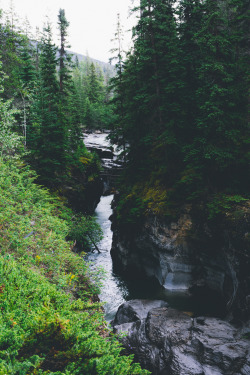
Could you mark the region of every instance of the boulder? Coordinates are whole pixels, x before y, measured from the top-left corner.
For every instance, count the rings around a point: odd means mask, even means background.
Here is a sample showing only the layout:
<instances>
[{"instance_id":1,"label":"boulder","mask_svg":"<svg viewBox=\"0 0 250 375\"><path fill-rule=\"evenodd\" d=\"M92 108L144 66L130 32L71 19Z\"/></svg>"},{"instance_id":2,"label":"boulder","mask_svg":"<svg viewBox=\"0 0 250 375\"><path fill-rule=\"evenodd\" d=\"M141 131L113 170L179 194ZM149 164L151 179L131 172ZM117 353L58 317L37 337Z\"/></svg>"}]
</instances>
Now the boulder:
<instances>
[{"instance_id":1,"label":"boulder","mask_svg":"<svg viewBox=\"0 0 250 375\"><path fill-rule=\"evenodd\" d=\"M127 333L120 338L128 354L135 354L135 360L140 362L142 367L152 371L152 375L250 375L250 341L242 336L240 331L227 322L216 318L202 317L192 318L188 315L182 312L166 307L155 307L149 310L145 318L146 307L147 303L136 300L127 302L120 307L114 322L114 331L117 333ZM133 311L132 315L127 312Z\"/></svg>"},{"instance_id":2,"label":"boulder","mask_svg":"<svg viewBox=\"0 0 250 375\"><path fill-rule=\"evenodd\" d=\"M134 299L136 300L131 300L124 303L120 306L116 314L115 318L113 322L113 325L120 325L124 323L129 323L146 318L149 311L154 308L161 307L168 307L168 303L164 301L160 300L148 300Z\"/></svg>"}]
</instances>

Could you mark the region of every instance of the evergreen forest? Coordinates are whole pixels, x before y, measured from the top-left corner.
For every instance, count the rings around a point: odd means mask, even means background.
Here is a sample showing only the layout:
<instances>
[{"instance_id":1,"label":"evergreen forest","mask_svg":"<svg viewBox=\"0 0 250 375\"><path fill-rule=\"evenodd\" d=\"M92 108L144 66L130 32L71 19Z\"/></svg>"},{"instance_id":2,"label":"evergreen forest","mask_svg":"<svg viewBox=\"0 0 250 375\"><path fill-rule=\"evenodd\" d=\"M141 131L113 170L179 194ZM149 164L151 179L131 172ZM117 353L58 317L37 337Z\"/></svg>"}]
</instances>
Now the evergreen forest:
<instances>
[{"instance_id":1,"label":"evergreen forest","mask_svg":"<svg viewBox=\"0 0 250 375\"><path fill-rule=\"evenodd\" d=\"M183 204L190 204L210 219L217 218L231 208L249 198L250 177L249 116L249 2L244 0L184 0L178 1L142 0L134 12L139 12L139 20L133 31L134 48L125 56L117 47L117 76L110 81L114 88L115 121L111 136L119 144L127 163L127 171L120 189L119 217L122 225L138 224L149 212L175 218ZM119 22L116 35L122 35Z\"/></svg>"},{"instance_id":2,"label":"evergreen forest","mask_svg":"<svg viewBox=\"0 0 250 375\"><path fill-rule=\"evenodd\" d=\"M42 31L33 36L29 34L29 23L21 25L13 10L8 13L0 10L0 307L0 375L53 374L100 374L104 375L147 374L130 356L121 355L121 345L107 327L98 298L102 276L92 273L78 250L85 251L102 238L101 229L90 214L93 208L90 203L97 186L99 191L101 164L97 154L88 152L83 141L83 131L108 130L111 142L119 147L124 166L118 189L117 221L125 230L136 232L147 215L152 214L170 218L177 218L184 205L189 205L196 218L205 217L216 225L226 215L248 202L250 189L249 86L249 29L250 7L248 0L139 0L133 2L133 11L137 16L137 25L132 29L133 48L129 51L122 50L123 32L119 17L113 42L112 59L116 73L108 72L88 57L82 61L68 52L68 22L64 9L59 9L58 16L59 47L54 44L51 24L47 20Z\"/></svg>"}]
</instances>

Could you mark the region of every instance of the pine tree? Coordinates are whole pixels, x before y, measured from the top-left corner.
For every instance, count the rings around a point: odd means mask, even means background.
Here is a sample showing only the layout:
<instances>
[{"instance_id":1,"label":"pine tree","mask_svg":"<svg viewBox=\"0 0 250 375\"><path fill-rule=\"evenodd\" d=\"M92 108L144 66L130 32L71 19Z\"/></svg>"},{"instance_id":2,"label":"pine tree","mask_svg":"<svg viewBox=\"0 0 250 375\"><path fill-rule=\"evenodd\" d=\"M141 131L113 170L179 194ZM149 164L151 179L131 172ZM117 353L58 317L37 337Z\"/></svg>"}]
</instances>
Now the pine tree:
<instances>
[{"instance_id":1,"label":"pine tree","mask_svg":"<svg viewBox=\"0 0 250 375\"><path fill-rule=\"evenodd\" d=\"M113 93L112 97L110 101L110 105L114 106L114 117L111 132L109 136L110 138L118 147L123 148L122 156L126 159L126 143L124 139L123 132L124 123L125 115L123 85L123 67L125 55L125 51L123 49L123 41L124 37L123 30L120 19L120 14L117 14L117 22L115 34L112 40L115 44L115 48L112 48L110 52L115 55L110 58L110 63L115 62L116 75L112 78L109 83L110 87L109 90Z\"/></svg>"},{"instance_id":2,"label":"pine tree","mask_svg":"<svg viewBox=\"0 0 250 375\"><path fill-rule=\"evenodd\" d=\"M134 48L123 68L122 79L123 84L122 91L125 113L123 131L123 137L129 145L129 158L137 167L142 174L148 175L148 170L154 169L156 164L166 165L165 171L161 168L160 174L168 175L168 179L174 178L173 159L177 167L180 152L176 137L179 132L179 119L180 109L179 96L181 84L180 79L180 66L178 60L178 41L173 10L171 2L156 0L152 1L142 0L139 9L141 15L138 23L134 30Z\"/></svg>"},{"instance_id":3,"label":"pine tree","mask_svg":"<svg viewBox=\"0 0 250 375\"><path fill-rule=\"evenodd\" d=\"M19 76L19 70L22 63L20 56L20 51L26 38L20 33L15 14L13 8L11 8L10 13L4 21L3 16L2 17L0 27L0 53L2 60L3 70L8 77L8 79L4 81L4 95L7 100L14 97L19 88L20 81Z\"/></svg>"},{"instance_id":4,"label":"pine tree","mask_svg":"<svg viewBox=\"0 0 250 375\"><path fill-rule=\"evenodd\" d=\"M96 68L93 62L91 62L88 77L88 96L90 103L97 103L102 101L104 97L103 75L99 74L99 77L96 70Z\"/></svg>"},{"instance_id":5,"label":"pine tree","mask_svg":"<svg viewBox=\"0 0 250 375\"><path fill-rule=\"evenodd\" d=\"M192 129L195 122L195 118L197 114L196 91L198 87L197 70L201 59L199 47L195 39L195 36L200 29L202 14L201 4L199 0L180 0L178 11L179 22L178 30L180 42L179 46L180 50L180 60L182 67L182 82L183 84L181 92L181 104L183 116L182 115L184 129L188 125L188 132L185 132L185 139L187 144L187 138L192 140L193 136L193 132Z\"/></svg>"},{"instance_id":6,"label":"pine tree","mask_svg":"<svg viewBox=\"0 0 250 375\"><path fill-rule=\"evenodd\" d=\"M29 39L26 37L23 42L23 45L20 52L21 65L19 71L19 78L20 82L18 90L18 97L20 97L20 104L17 106L21 108L22 114L20 120L22 121L23 133L26 145L33 136L29 133L32 131L32 127L30 115L30 108L34 99L34 95L36 83L37 76L35 68L35 64L33 56L34 52Z\"/></svg>"},{"instance_id":7,"label":"pine tree","mask_svg":"<svg viewBox=\"0 0 250 375\"><path fill-rule=\"evenodd\" d=\"M71 88L71 74L72 60L71 55L67 52L66 48L71 47L67 43L67 30L69 26L69 23L66 18L65 14L65 10L61 9L60 8L58 16L58 26L60 34L60 38L59 59L59 75L60 95L62 99L68 92Z\"/></svg>"},{"instance_id":8,"label":"pine tree","mask_svg":"<svg viewBox=\"0 0 250 375\"><path fill-rule=\"evenodd\" d=\"M82 145L80 124L77 117L77 112L75 106L75 101L76 91L73 83L72 76L72 70L73 66L72 59L71 55L67 52L66 48L70 48L67 42L67 30L69 26L69 23L66 18L64 9L60 9L58 16L58 26L60 34L59 64L59 85L60 89L59 96L59 121L63 124L65 139L68 143L66 146L69 164L72 162L71 158L81 145Z\"/></svg>"},{"instance_id":9,"label":"pine tree","mask_svg":"<svg viewBox=\"0 0 250 375\"><path fill-rule=\"evenodd\" d=\"M15 115L17 111L13 106L13 100L10 99L6 101L3 97L4 89L4 83L6 76L2 69L2 63L0 58L0 157L5 160L9 160L13 163L13 159L17 159L21 156L24 156L25 153L23 145L23 141L21 137L17 133L13 132L15 120Z\"/></svg>"},{"instance_id":10,"label":"pine tree","mask_svg":"<svg viewBox=\"0 0 250 375\"><path fill-rule=\"evenodd\" d=\"M84 75L82 63L78 62L73 70L72 74L72 78L74 86L75 94L74 102L75 110L75 116L76 122L82 126L84 125L85 111L85 106L87 95L86 82L85 75Z\"/></svg>"},{"instance_id":11,"label":"pine tree","mask_svg":"<svg viewBox=\"0 0 250 375\"><path fill-rule=\"evenodd\" d=\"M36 162L36 168L40 176L40 181L48 186L55 186L60 182L63 175L65 160L65 131L64 126L59 120L59 110L58 106L59 96L59 86L57 78L57 49L52 41L51 25L49 23L45 26L40 47L40 81L37 90L37 100L34 104L33 111L33 123L39 125L39 130L38 139L33 139L30 146Z\"/></svg>"},{"instance_id":12,"label":"pine tree","mask_svg":"<svg viewBox=\"0 0 250 375\"><path fill-rule=\"evenodd\" d=\"M32 47L29 39L25 39L22 46L20 50L20 54L21 64L19 72L19 76L22 83L24 87L32 89L32 87L34 87L36 77L36 73L34 59L33 60L34 51L33 47Z\"/></svg>"},{"instance_id":13,"label":"pine tree","mask_svg":"<svg viewBox=\"0 0 250 375\"><path fill-rule=\"evenodd\" d=\"M207 188L202 191L214 192L219 191L227 186L229 190L234 191L233 184L237 183L234 177L236 173L240 177L236 170L240 167L239 160L242 160L241 153L241 146L242 132L245 133L244 126L241 120L241 105L239 101L239 90L236 71L237 63L231 41L231 30L228 26L228 21L227 14L221 7L222 3L208 0L203 5L203 14L201 31L197 32L195 38L200 50L201 58L201 62L196 72L199 86L196 92L196 100L198 107L198 112L196 120L196 131L193 143L187 148L188 152L186 157L189 163L190 168L195 169L201 177L202 184Z\"/></svg>"}]
</instances>

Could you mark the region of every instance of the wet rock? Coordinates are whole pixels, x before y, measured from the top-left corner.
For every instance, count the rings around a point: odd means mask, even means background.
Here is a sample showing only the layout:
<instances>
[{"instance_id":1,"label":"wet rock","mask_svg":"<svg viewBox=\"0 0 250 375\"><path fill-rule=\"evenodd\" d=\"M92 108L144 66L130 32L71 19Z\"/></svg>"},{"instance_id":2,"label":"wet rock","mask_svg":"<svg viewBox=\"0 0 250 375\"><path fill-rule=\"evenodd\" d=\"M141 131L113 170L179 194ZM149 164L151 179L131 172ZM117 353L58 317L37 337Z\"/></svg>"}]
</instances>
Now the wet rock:
<instances>
[{"instance_id":1,"label":"wet rock","mask_svg":"<svg viewBox=\"0 0 250 375\"><path fill-rule=\"evenodd\" d=\"M141 320L145 318L150 310L154 308L161 307L167 307L168 303L164 301L160 300L146 300L136 299L124 303L120 306L116 314L115 318L113 322L113 325L120 325L124 323L127 323L136 322L137 320Z\"/></svg>"},{"instance_id":2,"label":"wet rock","mask_svg":"<svg viewBox=\"0 0 250 375\"><path fill-rule=\"evenodd\" d=\"M239 335L239 331L227 322L219 319L203 317L195 318L191 318L185 313L166 307L159 307L149 310L147 316L133 322L130 315L127 322L125 318L126 316L127 306L124 306L119 309L119 315L122 316L122 324L115 324L115 331L119 333L126 332L126 336L121 339L125 347L127 352L135 354L135 359L141 363L142 367L149 369L153 375L242 375L249 374L250 364L250 342ZM133 301L130 301L130 307L133 307ZM118 317L114 322L119 322ZM135 303L135 309L137 309L137 303ZM124 307L124 313L121 312Z\"/></svg>"},{"instance_id":3,"label":"wet rock","mask_svg":"<svg viewBox=\"0 0 250 375\"><path fill-rule=\"evenodd\" d=\"M112 151L108 148L100 147L95 146L97 147L88 147L89 151L94 152L96 152L101 159L113 159L114 156Z\"/></svg>"},{"instance_id":4,"label":"wet rock","mask_svg":"<svg viewBox=\"0 0 250 375\"><path fill-rule=\"evenodd\" d=\"M103 195L109 195L114 193L115 188L117 180L120 175L121 169L123 164L119 157L119 152L116 150L118 149L109 143L108 136L109 133L101 132L87 133L86 132L83 134L83 138L86 148L91 152L96 152L101 160L102 166L102 170L100 176L102 180L103 186Z\"/></svg>"},{"instance_id":5,"label":"wet rock","mask_svg":"<svg viewBox=\"0 0 250 375\"><path fill-rule=\"evenodd\" d=\"M113 242L111 253L115 267L120 272L132 275L143 275L148 278L152 278L156 280L167 290L181 290L186 291L194 286L194 276L197 266L197 261L193 255L193 249L188 245L187 232L191 229L192 225L191 217L186 212L177 223L169 223L155 217L147 217L141 230L137 235L133 237L128 232L123 232L114 225L112 227L114 231ZM214 272L210 264L207 264L207 272L203 276L207 275L207 282L212 278L217 290L222 288L223 280L223 273L219 272L219 266ZM218 265L218 259L214 260Z\"/></svg>"},{"instance_id":6,"label":"wet rock","mask_svg":"<svg viewBox=\"0 0 250 375\"><path fill-rule=\"evenodd\" d=\"M243 217L239 219L235 216L228 216L224 221L213 227L209 226L206 222L198 222L193 219L190 207L186 206L182 210L179 219L175 222L153 215L147 215L143 223L136 233L130 231L116 220L115 210L112 219L113 240L111 253L115 271L125 276L136 279L150 279L154 280L168 291L177 291L190 292L196 299L209 295L212 302L215 297L220 301L220 317L232 311L235 319L239 321L246 320L250 317L250 304L248 296L250 292L250 260L249 255L250 243L246 235L250 220L250 207L245 209Z\"/></svg>"}]
</instances>

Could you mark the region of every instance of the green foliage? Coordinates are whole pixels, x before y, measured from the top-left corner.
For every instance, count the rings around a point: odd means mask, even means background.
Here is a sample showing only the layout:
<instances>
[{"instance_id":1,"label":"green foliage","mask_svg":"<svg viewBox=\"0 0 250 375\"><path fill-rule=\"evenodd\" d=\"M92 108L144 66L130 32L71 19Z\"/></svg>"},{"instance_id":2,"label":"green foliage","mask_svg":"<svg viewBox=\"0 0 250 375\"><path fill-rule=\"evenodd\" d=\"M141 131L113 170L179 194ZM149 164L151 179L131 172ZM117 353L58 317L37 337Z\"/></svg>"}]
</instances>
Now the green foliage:
<instances>
[{"instance_id":1,"label":"green foliage","mask_svg":"<svg viewBox=\"0 0 250 375\"><path fill-rule=\"evenodd\" d=\"M77 65L73 70L73 79L75 91L75 104L77 120L83 127L87 127L89 129L100 129L109 128L112 121L113 115L112 107L108 105L107 92L105 81L104 74L98 65L91 62L88 57L86 60L79 63Z\"/></svg>"},{"instance_id":2,"label":"green foliage","mask_svg":"<svg viewBox=\"0 0 250 375\"><path fill-rule=\"evenodd\" d=\"M54 215L59 214L64 210L62 205L58 201L53 204L53 200L47 191L36 186L33 182L35 175L29 168L16 165L13 161L6 163L2 159L0 163L1 175L0 180L1 202L0 224L1 226L1 239L0 241L3 254L7 252L16 254L20 258L25 260L30 258L30 262L35 265L39 263L43 264L46 271L56 280L62 269L60 257L63 259L68 256L68 267L74 269L77 265L77 258L71 257L70 244L66 244L65 239L68 232L67 222Z\"/></svg>"},{"instance_id":3,"label":"green foliage","mask_svg":"<svg viewBox=\"0 0 250 375\"><path fill-rule=\"evenodd\" d=\"M143 220L143 216L145 208L145 206L142 200L137 194L132 193L126 196L125 197L125 198L120 200L117 208L118 210L118 216L117 218L123 225L128 226L134 229L135 230L142 224Z\"/></svg>"},{"instance_id":4,"label":"green foliage","mask_svg":"<svg viewBox=\"0 0 250 375\"><path fill-rule=\"evenodd\" d=\"M35 175L29 168L13 161L0 160L0 300L1 305L0 326L0 373L5 374L83 374L148 374L137 365L132 363L132 358L120 356L121 346L106 328L100 303L92 302L96 299L93 293L98 293L98 285L90 285L89 272L83 258L71 251L71 243L66 242L65 238L71 230L74 239L78 234L83 242L87 233L97 241L100 237L100 231L92 219L82 217L77 222L75 228L69 223L73 214L47 192L34 183Z\"/></svg>"},{"instance_id":5,"label":"green foliage","mask_svg":"<svg viewBox=\"0 0 250 375\"><path fill-rule=\"evenodd\" d=\"M108 95L105 85L108 79L98 65L91 63L89 59L84 63L78 63L75 68L71 60L71 56L67 51L68 46L67 41L69 23L66 18L65 11L60 8L58 16L58 27L60 34L60 49L52 43L53 37L50 23L45 24L42 35L35 43L35 47L30 41L33 37L28 36L28 30L22 32L12 8L11 13L3 19L0 28L0 54L3 64L4 80L0 83L5 89L2 96L8 99L5 103L6 111L2 106L2 110L12 115L11 122L11 128L24 135L24 145L29 151L29 162L38 174L39 182L53 190L62 191L74 181L78 187L82 185L86 188L86 181L90 178L90 174L85 175L85 169L79 159L85 155L82 138L82 127L102 128L108 127L112 118L112 107L107 105ZM11 102L18 111L10 111ZM5 138L10 135L6 133Z\"/></svg>"},{"instance_id":6,"label":"green foliage","mask_svg":"<svg viewBox=\"0 0 250 375\"><path fill-rule=\"evenodd\" d=\"M59 60L59 76L60 94L60 99L64 102L68 89L70 93L71 79L71 69L72 64L71 60L71 56L67 53L66 48L67 48L71 47L67 45L67 43L66 39L68 34L67 35L67 30L69 26L69 23L66 18L64 9L60 9L59 11L58 18L58 23L60 35L60 39Z\"/></svg>"},{"instance_id":7,"label":"green foliage","mask_svg":"<svg viewBox=\"0 0 250 375\"><path fill-rule=\"evenodd\" d=\"M0 26L0 54L3 65L3 69L5 73L8 78L4 83L4 87L5 91L4 95L5 99L11 99L15 96L19 89L21 85L19 73L22 68L23 62L22 63L21 53L24 43L25 45L26 40L25 36L18 31L19 27L15 16L13 13L13 9L10 10L12 14L5 16L5 20L2 14L0 16L1 21Z\"/></svg>"},{"instance_id":8,"label":"green foliage","mask_svg":"<svg viewBox=\"0 0 250 375\"><path fill-rule=\"evenodd\" d=\"M10 256L0 256L1 287L0 296L2 309L1 313L0 344L0 354L1 370L5 370L7 374L40 374L44 373L69 374L147 374L147 372L140 369L137 365L131 364L131 358L119 356L121 348L115 339L105 337L108 333L105 328L101 311L98 305L78 299L72 300L69 295L60 291L43 276L31 270L26 266L21 266ZM69 287L73 279L72 274L67 281Z\"/></svg>"},{"instance_id":9,"label":"green foliage","mask_svg":"<svg viewBox=\"0 0 250 375\"><path fill-rule=\"evenodd\" d=\"M211 219L238 201L249 198L249 113L249 66L246 62L248 55L246 29L249 7L246 1L181 0L177 1L144 0L133 10L139 13L138 22L133 31L134 47L125 60L120 58L119 42L116 50L118 54L117 75L112 81L114 96L112 103L115 107L116 124L110 138L123 148L127 164L121 184L121 203L118 209L118 218L122 221L128 218L129 211L135 220L151 211L158 214L167 214L188 202L208 204Z\"/></svg>"},{"instance_id":10,"label":"green foliage","mask_svg":"<svg viewBox=\"0 0 250 375\"><path fill-rule=\"evenodd\" d=\"M15 158L19 158L20 156L25 154L24 147L23 148L22 138L18 134L13 132L13 127L15 123L15 115L18 111L12 107L12 100L5 100L0 96L0 141L1 157L5 159L5 160ZM3 88L4 80L4 75L2 71L2 63L0 60L0 95L2 96L4 92L4 86Z\"/></svg>"},{"instance_id":11,"label":"green foliage","mask_svg":"<svg viewBox=\"0 0 250 375\"><path fill-rule=\"evenodd\" d=\"M94 245L102 240L102 231L100 227L97 223L94 217L90 216L75 215L72 219L68 235L68 238L76 242L76 247L84 251L88 251L93 248Z\"/></svg>"},{"instance_id":12,"label":"green foliage","mask_svg":"<svg viewBox=\"0 0 250 375\"><path fill-rule=\"evenodd\" d=\"M86 185L90 188L97 178L100 167L99 159L87 151L81 140L81 131L75 109L74 92L67 57L64 50L68 24L64 12L60 9L59 20L61 40L59 78L57 68L57 48L53 45L50 25L46 26L42 39L38 45L36 59L33 59L33 52L23 35L15 30L14 25L9 23L0 27L0 50L3 56L3 72L0 66L0 144L1 148L0 165L0 325L0 374L106 374L148 374L132 361L132 357L120 356L121 346L106 327L101 305L96 302L100 286L98 274L93 276L83 258L72 251L75 241L80 242L85 249L101 239L101 230L93 218L78 216L64 206L58 198L53 198L48 191L35 184L37 176L22 160L26 143L30 151L30 159L38 172L40 181L60 193L65 193L69 183L73 186L69 191L82 199ZM88 94L97 126L108 123L109 112L100 107L107 99L102 76L92 65L88 77ZM23 129L24 138L13 132L14 127L20 133ZM20 110L11 109L15 91L14 103Z\"/></svg>"},{"instance_id":13,"label":"green foliage","mask_svg":"<svg viewBox=\"0 0 250 375\"><path fill-rule=\"evenodd\" d=\"M64 178L65 171L67 144L67 136L64 124L60 119L59 92L59 85L57 79L57 56L56 58L57 49L52 42L51 24L47 24L44 30L42 41L40 46L41 50L40 57L40 72L39 87L37 87L36 99L32 109L32 120L35 120L39 129L36 133L37 138L29 136L30 141L27 146L31 149L32 162L40 177L40 182L48 186L58 185Z\"/></svg>"},{"instance_id":14,"label":"green foliage","mask_svg":"<svg viewBox=\"0 0 250 375\"><path fill-rule=\"evenodd\" d=\"M219 215L227 215L235 210L235 207L238 206L247 201L247 199L239 195L232 195L234 196L223 194L216 194L215 196L211 197L211 200L207 203L208 215L208 219L213 219L217 217Z\"/></svg>"}]
</instances>

